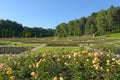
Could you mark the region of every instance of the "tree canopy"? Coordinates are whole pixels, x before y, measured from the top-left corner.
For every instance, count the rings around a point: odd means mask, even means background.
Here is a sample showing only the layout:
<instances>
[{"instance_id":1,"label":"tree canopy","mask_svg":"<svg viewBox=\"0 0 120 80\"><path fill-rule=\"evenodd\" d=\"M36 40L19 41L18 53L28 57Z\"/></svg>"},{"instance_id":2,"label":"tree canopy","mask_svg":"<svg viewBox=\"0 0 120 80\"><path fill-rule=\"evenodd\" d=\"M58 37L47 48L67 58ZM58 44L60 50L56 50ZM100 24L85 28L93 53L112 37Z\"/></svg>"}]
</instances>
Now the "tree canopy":
<instances>
[{"instance_id":1,"label":"tree canopy","mask_svg":"<svg viewBox=\"0 0 120 80\"><path fill-rule=\"evenodd\" d=\"M6 20L1 19L0 22L0 38L5 38L20 37L25 37L23 38L32 37L45 37L54 36L54 34L55 30L53 29L44 29L40 27L34 27L32 28L24 26L23 25L18 23L14 21Z\"/></svg>"},{"instance_id":2,"label":"tree canopy","mask_svg":"<svg viewBox=\"0 0 120 80\"><path fill-rule=\"evenodd\" d=\"M116 7L112 6L109 9L105 10L100 10L100 11L95 13L94 11L90 16L86 17L81 17L83 18L73 20L68 22L69 23L62 23L56 26L56 35L61 37L70 36L74 36L89 35L93 35L93 34L97 36L98 35L102 35L114 32L120 32L120 7Z\"/></svg>"}]
</instances>

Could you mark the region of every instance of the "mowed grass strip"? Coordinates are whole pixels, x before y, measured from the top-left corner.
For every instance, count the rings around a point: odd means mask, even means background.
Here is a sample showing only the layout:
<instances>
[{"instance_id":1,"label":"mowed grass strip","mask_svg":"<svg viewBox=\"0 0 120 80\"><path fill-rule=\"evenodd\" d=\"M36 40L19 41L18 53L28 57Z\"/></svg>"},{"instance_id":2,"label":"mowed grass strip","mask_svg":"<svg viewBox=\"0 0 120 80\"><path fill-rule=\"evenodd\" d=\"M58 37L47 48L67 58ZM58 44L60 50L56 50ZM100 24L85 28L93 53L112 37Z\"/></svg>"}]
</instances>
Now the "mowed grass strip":
<instances>
[{"instance_id":1,"label":"mowed grass strip","mask_svg":"<svg viewBox=\"0 0 120 80\"><path fill-rule=\"evenodd\" d=\"M27 43L17 42L5 41L0 41L2 47L3 46L10 46L23 47L33 47L40 46L42 44L36 43Z\"/></svg>"},{"instance_id":2,"label":"mowed grass strip","mask_svg":"<svg viewBox=\"0 0 120 80\"><path fill-rule=\"evenodd\" d=\"M46 53L44 52L48 53L46 52L53 53L61 53L59 54L64 53L69 53L74 52L72 53L76 52L80 52L84 50L86 50L80 47L61 47L57 46L59 47L44 47L34 52L37 53Z\"/></svg>"}]
</instances>

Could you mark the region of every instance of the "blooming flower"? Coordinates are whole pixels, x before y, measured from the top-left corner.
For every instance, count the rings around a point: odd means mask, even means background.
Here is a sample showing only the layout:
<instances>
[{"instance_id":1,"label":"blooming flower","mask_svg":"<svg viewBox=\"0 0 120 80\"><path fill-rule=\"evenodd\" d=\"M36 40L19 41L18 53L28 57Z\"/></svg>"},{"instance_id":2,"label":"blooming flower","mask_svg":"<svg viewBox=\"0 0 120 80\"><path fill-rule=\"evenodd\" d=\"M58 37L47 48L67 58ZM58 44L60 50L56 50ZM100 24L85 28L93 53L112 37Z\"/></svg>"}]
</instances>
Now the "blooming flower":
<instances>
[{"instance_id":1,"label":"blooming flower","mask_svg":"<svg viewBox=\"0 0 120 80\"><path fill-rule=\"evenodd\" d=\"M15 76L11 76L10 78L11 80L15 80Z\"/></svg>"},{"instance_id":2,"label":"blooming flower","mask_svg":"<svg viewBox=\"0 0 120 80\"><path fill-rule=\"evenodd\" d=\"M63 77L60 77L60 80L64 80Z\"/></svg>"},{"instance_id":3,"label":"blooming flower","mask_svg":"<svg viewBox=\"0 0 120 80\"><path fill-rule=\"evenodd\" d=\"M109 61L111 60L106 60L107 63L111 62Z\"/></svg>"},{"instance_id":4,"label":"blooming flower","mask_svg":"<svg viewBox=\"0 0 120 80\"><path fill-rule=\"evenodd\" d=\"M107 72L110 72L110 69L106 69Z\"/></svg>"},{"instance_id":5,"label":"blooming flower","mask_svg":"<svg viewBox=\"0 0 120 80\"><path fill-rule=\"evenodd\" d=\"M10 75L11 73L12 75L12 71L7 71L6 74Z\"/></svg>"},{"instance_id":6,"label":"blooming flower","mask_svg":"<svg viewBox=\"0 0 120 80\"><path fill-rule=\"evenodd\" d=\"M79 54L76 53L74 53L73 56L75 57Z\"/></svg>"},{"instance_id":7,"label":"blooming flower","mask_svg":"<svg viewBox=\"0 0 120 80\"><path fill-rule=\"evenodd\" d=\"M89 54L87 55L92 57L93 55L93 53L87 53Z\"/></svg>"},{"instance_id":8,"label":"blooming flower","mask_svg":"<svg viewBox=\"0 0 120 80\"><path fill-rule=\"evenodd\" d=\"M60 62L61 61L60 58L57 58L57 61Z\"/></svg>"},{"instance_id":9,"label":"blooming flower","mask_svg":"<svg viewBox=\"0 0 120 80\"><path fill-rule=\"evenodd\" d=\"M101 56L100 53L96 52L94 54L95 57L100 57Z\"/></svg>"},{"instance_id":10,"label":"blooming flower","mask_svg":"<svg viewBox=\"0 0 120 80\"><path fill-rule=\"evenodd\" d=\"M86 59L86 61L89 61L89 59Z\"/></svg>"},{"instance_id":11,"label":"blooming flower","mask_svg":"<svg viewBox=\"0 0 120 80\"><path fill-rule=\"evenodd\" d=\"M108 66L109 64L110 66L110 60L106 60Z\"/></svg>"},{"instance_id":12,"label":"blooming flower","mask_svg":"<svg viewBox=\"0 0 120 80\"><path fill-rule=\"evenodd\" d=\"M32 65L29 65L29 68L32 68Z\"/></svg>"},{"instance_id":13,"label":"blooming flower","mask_svg":"<svg viewBox=\"0 0 120 80\"><path fill-rule=\"evenodd\" d=\"M107 53L107 56L110 57L110 55L111 54Z\"/></svg>"},{"instance_id":14,"label":"blooming flower","mask_svg":"<svg viewBox=\"0 0 120 80\"><path fill-rule=\"evenodd\" d=\"M0 63L0 69L3 69L1 70L5 69L6 65L7 64L2 63L1 65Z\"/></svg>"},{"instance_id":15,"label":"blooming flower","mask_svg":"<svg viewBox=\"0 0 120 80\"><path fill-rule=\"evenodd\" d=\"M101 70L103 70L103 67L100 67Z\"/></svg>"},{"instance_id":16,"label":"blooming flower","mask_svg":"<svg viewBox=\"0 0 120 80\"><path fill-rule=\"evenodd\" d=\"M95 64L93 65L96 70L98 70L100 66L98 65L100 64Z\"/></svg>"},{"instance_id":17,"label":"blooming flower","mask_svg":"<svg viewBox=\"0 0 120 80\"><path fill-rule=\"evenodd\" d=\"M120 64L120 60L116 60L116 62L119 66Z\"/></svg>"},{"instance_id":18,"label":"blooming flower","mask_svg":"<svg viewBox=\"0 0 120 80\"><path fill-rule=\"evenodd\" d=\"M12 74L12 68L8 67L7 70L6 74L8 74L8 75Z\"/></svg>"},{"instance_id":19,"label":"blooming flower","mask_svg":"<svg viewBox=\"0 0 120 80\"><path fill-rule=\"evenodd\" d=\"M52 79L54 80L58 80L57 76L56 76Z\"/></svg>"},{"instance_id":20,"label":"blooming flower","mask_svg":"<svg viewBox=\"0 0 120 80\"><path fill-rule=\"evenodd\" d=\"M112 61L115 61L115 58L112 58Z\"/></svg>"},{"instance_id":21,"label":"blooming flower","mask_svg":"<svg viewBox=\"0 0 120 80\"><path fill-rule=\"evenodd\" d=\"M65 62L64 65L69 66L69 64Z\"/></svg>"},{"instance_id":22,"label":"blooming flower","mask_svg":"<svg viewBox=\"0 0 120 80\"><path fill-rule=\"evenodd\" d=\"M40 67L39 66L39 62L36 63L36 68Z\"/></svg>"},{"instance_id":23,"label":"blooming flower","mask_svg":"<svg viewBox=\"0 0 120 80\"><path fill-rule=\"evenodd\" d=\"M94 58L93 62L92 60L93 64L94 64L99 62L99 58Z\"/></svg>"},{"instance_id":24,"label":"blooming flower","mask_svg":"<svg viewBox=\"0 0 120 80\"><path fill-rule=\"evenodd\" d=\"M37 78L37 73L33 72L31 72L31 76L35 78Z\"/></svg>"}]
</instances>

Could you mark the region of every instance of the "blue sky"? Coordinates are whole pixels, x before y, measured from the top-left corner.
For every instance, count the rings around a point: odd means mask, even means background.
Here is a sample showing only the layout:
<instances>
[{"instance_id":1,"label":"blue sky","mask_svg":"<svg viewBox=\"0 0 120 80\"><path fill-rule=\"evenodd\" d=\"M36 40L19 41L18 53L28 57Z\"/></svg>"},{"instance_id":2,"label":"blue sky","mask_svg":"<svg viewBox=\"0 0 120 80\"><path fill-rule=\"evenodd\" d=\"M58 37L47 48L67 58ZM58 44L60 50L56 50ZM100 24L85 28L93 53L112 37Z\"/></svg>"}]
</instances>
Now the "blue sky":
<instances>
[{"instance_id":1,"label":"blue sky","mask_svg":"<svg viewBox=\"0 0 120 80\"><path fill-rule=\"evenodd\" d=\"M16 21L23 24L24 26L35 27L52 28L54 28L59 24L63 22L67 22L66 23L71 20L77 19L84 16L89 16L91 13L96 12L102 9L107 9L112 5L116 6L120 6L120 1L118 0L0 0L0 19L8 19L14 21Z\"/></svg>"}]
</instances>

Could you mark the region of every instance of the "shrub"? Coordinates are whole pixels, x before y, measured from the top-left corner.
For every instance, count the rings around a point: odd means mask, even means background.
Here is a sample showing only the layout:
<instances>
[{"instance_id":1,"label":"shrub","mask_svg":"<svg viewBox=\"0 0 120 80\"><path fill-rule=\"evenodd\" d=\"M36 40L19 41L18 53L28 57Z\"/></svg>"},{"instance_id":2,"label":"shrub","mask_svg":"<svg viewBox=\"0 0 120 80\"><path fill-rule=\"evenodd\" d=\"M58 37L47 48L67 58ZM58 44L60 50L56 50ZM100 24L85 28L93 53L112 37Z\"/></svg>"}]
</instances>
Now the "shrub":
<instances>
[{"instance_id":1,"label":"shrub","mask_svg":"<svg viewBox=\"0 0 120 80\"><path fill-rule=\"evenodd\" d=\"M0 78L9 80L9 79L13 77L16 80L53 80L57 79L70 80L118 80L120 77L120 59L116 57L116 55L109 53L102 53L87 51L81 51L83 52L68 53L57 54L55 53L46 53L36 54L32 52L27 54L16 57L17 56L8 56L8 58L7 62L0 64Z\"/></svg>"}]
</instances>

